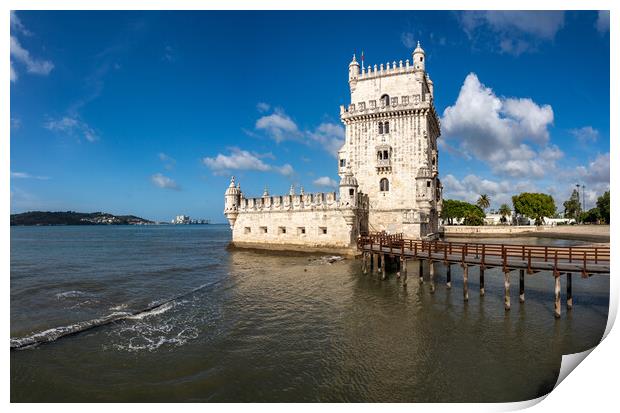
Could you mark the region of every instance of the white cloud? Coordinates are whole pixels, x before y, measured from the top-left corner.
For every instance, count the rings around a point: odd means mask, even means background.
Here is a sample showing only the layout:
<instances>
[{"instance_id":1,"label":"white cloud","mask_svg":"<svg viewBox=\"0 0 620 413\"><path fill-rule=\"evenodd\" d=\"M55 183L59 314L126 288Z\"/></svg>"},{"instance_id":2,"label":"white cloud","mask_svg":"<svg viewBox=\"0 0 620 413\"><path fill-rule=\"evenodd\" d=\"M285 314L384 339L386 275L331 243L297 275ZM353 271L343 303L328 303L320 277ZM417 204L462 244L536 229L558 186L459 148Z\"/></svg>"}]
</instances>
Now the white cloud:
<instances>
[{"instance_id":1,"label":"white cloud","mask_svg":"<svg viewBox=\"0 0 620 413\"><path fill-rule=\"evenodd\" d=\"M498 45L501 52L519 55L527 51L536 50L536 45L542 41L550 41L554 39L557 33L564 25L565 17L563 11L506 11L497 10L493 11L467 11L460 13L460 24L470 39L476 41L481 38L488 39L492 42L500 41ZM485 36L484 29L491 33Z\"/></svg>"},{"instance_id":2,"label":"white cloud","mask_svg":"<svg viewBox=\"0 0 620 413\"><path fill-rule=\"evenodd\" d=\"M329 177L325 176L317 178L313 182L314 186L326 187L335 188L338 186L337 182L333 179Z\"/></svg>"},{"instance_id":3,"label":"white cloud","mask_svg":"<svg viewBox=\"0 0 620 413\"><path fill-rule=\"evenodd\" d=\"M176 160L163 152L158 154L159 159L164 163L164 167L168 170L172 170L176 164Z\"/></svg>"},{"instance_id":4,"label":"white cloud","mask_svg":"<svg viewBox=\"0 0 620 413\"><path fill-rule=\"evenodd\" d=\"M26 36L31 36L32 34L23 24L17 15L16 11L11 11L10 14L10 28L15 31L20 33Z\"/></svg>"},{"instance_id":5,"label":"white cloud","mask_svg":"<svg viewBox=\"0 0 620 413\"><path fill-rule=\"evenodd\" d=\"M314 131L310 132L311 131L306 132L307 136L312 140L316 142L334 157L337 157L338 152L344 144L345 136L344 128L340 125L332 123L326 122L319 125Z\"/></svg>"},{"instance_id":6,"label":"white cloud","mask_svg":"<svg viewBox=\"0 0 620 413\"><path fill-rule=\"evenodd\" d=\"M256 121L255 128L264 132L278 143L288 140L300 141L307 144L316 143L336 158L339 149L344 145L344 128L338 124L327 122L323 122L313 130L301 130L295 122L281 109L277 107L272 114L266 115L261 117ZM270 106L266 104L260 103L256 107L267 110ZM252 132L246 131L248 135L252 136Z\"/></svg>"},{"instance_id":7,"label":"white cloud","mask_svg":"<svg viewBox=\"0 0 620 413\"><path fill-rule=\"evenodd\" d=\"M180 188L176 182L172 179L160 173L158 173L151 176L151 182L155 185L161 188L168 189L176 190L180 190Z\"/></svg>"},{"instance_id":8,"label":"white cloud","mask_svg":"<svg viewBox=\"0 0 620 413\"><path fill-rule=\"evenodd\" d=\"M598 155L598 156L586 166L578 166L576 170L578 175L584 182L592 184L606 184L608 187L610 180L610 153Z\"/></svg>"},{"instance_id":9,"label":"white cloud","mask_svg":"<svg viewBox=\"0 0 620 413\"><path fill-rule=\"evenodd\" d=\"M259 130L263 130L278 143L279 143L285 140L298 139L300 135L299 129L294 121L280 109L276 109L275 113L261 117L256 121L255 128Z\"/></svg>"},{"instance_id":10,"label":"white cloud","mask_svg":"<svg viewBox=\"0 0 620 413\"><path fill-rule=\"evenodd\" d=\"M251 170L265 172L275 172L283 175L289 177L294 174L294 168L289 164L285 164L281 166L274 166L266 163L260 159L261 155L252 153L248 151L237 148L231 148L230 155L218 154L215 158L206 157L202 159L203 164L208 167L216 174L227 174L232 170Z\"/></svg>"},{"instance_id":11,"label":"white cloud","mask_svg":"<svg viewBox=\"0 0 620 413\"><path fill-rule=\"evenodd\" d=\"M45 176L34 176L28 173L22 172L14 172L12 170L10 174L11 178L24 179L29 179L46 180L50 179L49 177Z\"/></svg>"},{"instance_id":12,"label":"white cloud","mask_svg":"<svg viewBox=\"0 0 620 413\"><path fill-rule=\"evenodd\" d=\"M37 75L48 75L54 67L53 63L49 61L36 59L31 56L29 51L22 47L16 37L10 35L10 55L17 61L25 65L28 72ZM12 75L12 79L17 79L16 75Z\"/></svg>"},{"instance_id":13,"label":"white cloud","mask_svg":"<svg viewBox=\"0 0 620 413\"><path fill-rule=\"evenodd\" d=\"M602 34L609 32L610 26L610 11L608 10L600 10L602 11L598 11L598 17L597 15L596 25L595 25L598 32Z\"/></svg>"},{"instance_id":14,"label":"white cloud","mask_svg":"<svg viewBox=\"0 0 620 413\"><path fill-rule=\"evenodd\" d=\"M17 129L21 128L22 124L21 120L22 119L14 117L16 118L10 118L10 125L11 129Z\"/></svg>"},{"instance_id":15,"label":"white cloud","mask_svg":"<svg viewBox=\"0 0 620 413\"><path fill-rule=\"evenodd\" d=\"M416 42L414 36L414 34L410 32L403 32L401 35L401 41L404 46L409 49L412 49L416 47Z\"/></svg>"},{"instance_id":16,"label":"white cloud","mask_svg":"<svg viewBox=\"0 0 620 413\"><path fill-rule=\"evenodd\" d=\"M162 58L164 60L168 62L172 62L175 61L174 50L171 45L166 45L164 48L164 52Z\"/></svg>"},{"instance_id":17,"label":"white cloud","mask_svg":"<svg viewBox=\"0 0 620 413\"><path fill-rule=\"evenodd\" d=\"M289 164L285 164L279 167L273 167L274 170L279 173L287 177L291 177L295 173L293 167Z\"/></svg>"},{"instance_id":18,"label":"white cloud","mask_svg":"<svg viewBox=\"0 0 620 413\"><path fill-rule=\"evenodd\" d=\"M591 126L586 126L584 127L570 130L570 132L573 136L577 138L578 141L584 144L596 142L599 136L599 131Z\"/></svg>"},{"instance_id":19,"label":"white cloud","mask_svg":"<svg viewBox=\"0 0 620 413\"><path fill-rule=\"evenodd\" d=\"M256 107L259 112L264 113L268 111L269 111L271 106L267 103L263 102L259 102Z\"/></svg>"},{"instance_id":20,"label":"white cloud","mask_svg":"<svg viewBox=\"0 0 620 413\"><path fill-rule=\"evenodd\" d=\"M16 71L14 69L12 59L10 62L10 81L12 82L16 82L18 78Z\"/></svg>"},{"instance_id":21,"label":"white cloud","mask_svg":"<svg viewBox=\"0 0 620 413\"><path fill-rule=\"evenodd\" d=\"M86 123L74 116L65 116L58 119L50 119L44 123L44 127L48 130L69 135L70 136L81 136L91 143L99 140L97 133Z\"/></svg>"},{"instance_id":22,"label":"white cloud","mask_svg":"<svg viewBox=\"0 0 620 413\"><path fill-rule=\"evenodd\" d=\"M444 134L447 140L454 140L459 149L467 156L472 156L487 163L494 172L516 177L528 174L539 177L549 170L550 165L545 162L558 160L562 153L556 146L548 147L549 133L548 128L553 122L554 115L551 106L538 104L528 98L505 98L496 96L492 89L482 84L474 73L470 73L465 80L455 104L446 108L441 120ZM532 149L528 142L540 147L539 152Z\"/></svg>"},{"instance_id":23,"label":"white cloud","mask_svg":"<svg viewBox=\"0 0 620 413\"><path fill-rule=\"evenodd\" d=\"M504 203L512 205L512 196L526 191L535 191L534 186L527 181L514 182L506 180L496 181L487 179L471 174L466 176L460 181L450 173L441 180L444 187L444 199L454 199L463 200L471 203L475 203L481 194L487 194L489 197L494 208Z\"/></svg>"}]
</instances>

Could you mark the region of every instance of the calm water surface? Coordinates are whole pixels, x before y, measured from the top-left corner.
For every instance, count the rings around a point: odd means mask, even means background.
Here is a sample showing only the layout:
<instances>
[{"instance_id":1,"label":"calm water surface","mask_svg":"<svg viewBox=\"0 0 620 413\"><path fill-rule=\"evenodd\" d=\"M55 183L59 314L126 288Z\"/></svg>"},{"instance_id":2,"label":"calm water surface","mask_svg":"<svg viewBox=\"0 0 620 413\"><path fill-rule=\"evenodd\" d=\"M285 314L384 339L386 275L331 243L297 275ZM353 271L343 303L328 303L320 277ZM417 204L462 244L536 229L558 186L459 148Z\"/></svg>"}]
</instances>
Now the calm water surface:
<instances>
[{"instance_id":1,"label":"calm water surface","mask_svg":"<svg viewBox=\"0 0 620 413\"><path fill-rule=\"evenodd\" d=\"M431 296L427 283L420 286L411 270L407 290L393 274L385 281L361 273L359 261L343 260L331 264L320 255L273 254L226 249L230 236L228 226L131 227L11 227L11 331L12 345L41 332L51 338L67 326L84 325L112 314L123 318L116 322L37 346L11 351L11 401L287 401L418 402L453 401L488 402L525 400L545 394L555 385L562 354L584 351L600 342L608 316L609 276L573 277L574 309L568 313L564 306L564 278L562 319L553 318L553 278L549 272L526 277L526 304L518 303L518 276L513 277L512 311L503 310L503 275L498 269L486 270L486 297L478 297L477 269L470 270L470 301L462 301L462 275L458 266L452 266L453 290L445 289L445 268L439 264L437 292ZM570 241L513 238L506 242L566 244ZM160 307L144 312L140 310L163 303Z\"/></svg>"}]
</instances>

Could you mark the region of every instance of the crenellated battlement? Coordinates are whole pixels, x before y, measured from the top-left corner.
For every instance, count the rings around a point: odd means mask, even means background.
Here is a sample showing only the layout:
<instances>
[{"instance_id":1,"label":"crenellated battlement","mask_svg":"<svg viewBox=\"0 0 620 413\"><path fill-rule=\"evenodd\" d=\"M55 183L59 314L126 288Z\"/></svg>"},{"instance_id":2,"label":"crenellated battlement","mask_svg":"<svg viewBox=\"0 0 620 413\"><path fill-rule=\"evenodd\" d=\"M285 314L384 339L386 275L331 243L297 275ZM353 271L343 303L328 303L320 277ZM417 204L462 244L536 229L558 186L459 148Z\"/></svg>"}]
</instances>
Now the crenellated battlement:
<instances>
[{"instance_id":1,"label":"crenellated battlement","mask_svg":"<svg viewBox=\"0 0 620 413\"><path fill-rule=\"evenodd\" d=\"M405 64L401 59L399 62L393 61L392 63L388 62L386 64L370 65L360 70L357 80L373 79L379 77L384 77L398 75L408 73L414 73L414 67L410 63L409 59L406 59Z\"/></svg>"},{"instance_id":2,"label":"crenellated battlement","mask_svg":"<svg viewBox=\"0 0 620 413\"><path fill-rule=\"evenodd\" d=\"M255 197L249 198L241 197L238 212L265 211L279 211L302 210L314 210L339 209L343 208L338 197L336 192L321 192L319 193L309 193L289 195L271 196Z\"/></svg>"},{"instance_id":3,"label":"crenellated battlement","mask_svg":"<svg viewBox=\"0 0 620 413\"><path fill-rule=\"evenodd\" d=\"M344 105L340 105L340 116L367 114L378 114L390 112L397 110L408 109L430 109L433 107L432 96L429 94L415 94L417 95L394 96L390 98L390 103L388 104L383 100L372 100L361 102L352 103L347 106Z\"/></svg>"}]
</instances>

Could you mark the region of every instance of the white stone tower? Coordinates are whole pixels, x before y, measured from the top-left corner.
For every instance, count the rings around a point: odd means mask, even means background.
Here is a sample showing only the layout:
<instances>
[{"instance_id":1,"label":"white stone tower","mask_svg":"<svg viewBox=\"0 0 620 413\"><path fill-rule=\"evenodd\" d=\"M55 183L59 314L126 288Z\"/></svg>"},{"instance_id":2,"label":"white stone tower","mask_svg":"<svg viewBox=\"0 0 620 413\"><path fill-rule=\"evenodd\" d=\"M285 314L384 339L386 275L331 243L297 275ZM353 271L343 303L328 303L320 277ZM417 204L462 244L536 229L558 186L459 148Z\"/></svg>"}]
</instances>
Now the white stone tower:
<instances>
[{"instance_id":1,"label":"white stone tower","mask_svg":"<svg viewBox=\"0 0 620 413\"><path fill-rule=\"evenodd\" d=\"M239 212L241 193L240 186L235 186L235 180L234 175L231 179L230 184L225 193L225 208L224 213L228 220L231 228L232 230L233 228Z\"/></svg>"},{"instance_id":2,"label":"white stone tower","mask_svg":"<svg viewBox=\"0 0 620 413\"><path fill-rule=\"evenodd\" d=\"M359 192L367 194L370 203L369 212L369 231L403 232L405 236L419 238L437 231L438 219L441 210L442 188L438 176L438 161L437 140L440 135L440 127L433 101L433 84L426 70L425 53L419 43L412 54L412 63L408 60L371 66L360 72L355 56L349 65L349 79L351 102L347 107L341 106L341 119L345 126L345 144L339 152L339 174L343 179L349 170L357 180Z\"/></svg>"}]
</instances>

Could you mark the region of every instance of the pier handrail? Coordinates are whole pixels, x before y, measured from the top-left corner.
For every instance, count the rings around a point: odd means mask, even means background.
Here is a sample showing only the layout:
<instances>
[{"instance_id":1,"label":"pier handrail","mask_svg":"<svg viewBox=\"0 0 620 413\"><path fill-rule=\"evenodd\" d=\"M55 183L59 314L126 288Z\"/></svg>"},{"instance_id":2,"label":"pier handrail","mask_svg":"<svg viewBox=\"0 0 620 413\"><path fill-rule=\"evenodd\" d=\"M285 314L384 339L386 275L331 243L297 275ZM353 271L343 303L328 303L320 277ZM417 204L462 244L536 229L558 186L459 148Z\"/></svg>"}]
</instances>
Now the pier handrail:
<instances>
[{"instance_id":1,"label":"pier handrail","mask_svg":"<svg viewBox=\"0 0 620 413\"><path fill-rule=\"evenodd\" d=\"M512 259L517 259L527 263L529 269L533 260L547 262L556 260L571 263L579 263L586 267L588 262L592 264L610 263L610 246L581 246L577 245L565 247L487 243L480 243L449 241L431 241L408 239L404 238L402 233L390 234L381 232L368 234L358 237L358 247L361 251L368 244L379 246L380 252L386 247L391 254L395 248L399 254L405 254L405 247L415 255L422 254L429 258L434 254L441 254L444 261L449 256L457 256L464 261L465 257L471 254L479 255L482 250L482 263L490 258L497 257L504 261L504 257Z\"/></svg>"}]
</instances>

